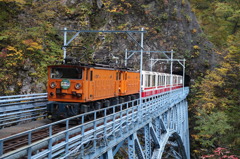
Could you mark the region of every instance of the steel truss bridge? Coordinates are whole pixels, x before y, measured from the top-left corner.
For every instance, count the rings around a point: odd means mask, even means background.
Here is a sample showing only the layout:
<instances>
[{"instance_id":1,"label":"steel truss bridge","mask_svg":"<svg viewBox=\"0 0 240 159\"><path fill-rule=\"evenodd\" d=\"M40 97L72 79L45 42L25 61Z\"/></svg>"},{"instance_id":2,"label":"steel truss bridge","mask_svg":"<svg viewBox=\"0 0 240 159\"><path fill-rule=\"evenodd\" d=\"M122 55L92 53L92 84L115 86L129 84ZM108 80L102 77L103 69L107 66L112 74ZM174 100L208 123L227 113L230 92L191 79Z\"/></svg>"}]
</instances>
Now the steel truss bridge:
<instances>
[{"instance_id":1,"label":"steel truss bridge","mask_svg":"<svg viewBox=\"0 0 240 159\"><path fill-rule=\"evenodd\" d=\"M123 103L99 110L83 114L20 133L0 140L0 158L20 158L22 157L31 159L46 158L63 158L92 159L96 158L103 159L113 159L113 157L135 159L156 159L165 158L190 159L189 133L188 128L188 105L186 99L189 92L189 88L185 87L142 99L142 102L138 99L129 102ZM15 138L21 137L22 136L27 136L28 141L27 145L10 152L4 153L4 143ZM48 136L38 141L33 141L32 134L42 130L47 132ZM55 125L59 125L61 122L65 127L64 131L54 134L53 129ZM68 123L75 119L78 119L79 123L78 125L72 126ZM89 121L89 116L93 118Z\"/></svg>"}]
</instances>

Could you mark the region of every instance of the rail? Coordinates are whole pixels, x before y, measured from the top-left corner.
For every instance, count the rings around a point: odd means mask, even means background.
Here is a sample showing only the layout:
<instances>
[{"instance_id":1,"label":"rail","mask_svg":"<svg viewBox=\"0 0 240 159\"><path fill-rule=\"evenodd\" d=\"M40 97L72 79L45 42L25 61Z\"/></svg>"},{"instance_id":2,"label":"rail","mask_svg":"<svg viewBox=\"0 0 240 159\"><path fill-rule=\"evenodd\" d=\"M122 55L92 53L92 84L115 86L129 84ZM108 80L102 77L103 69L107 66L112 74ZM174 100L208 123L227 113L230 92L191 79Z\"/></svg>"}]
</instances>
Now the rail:
<instances>
[{"instance_id":1,"label":"rail","mask_svg":"<svg viewBox=\"0 0 240 159\"><path fill-rule=\"evenodd\" d=\"M171 92L167 92L154 96L143 98L143 104L140 106L140 100L138 99L95 111L90 112L69 118L34 129L8 137L0 140L0 157L5 159L13 157L17 158L26 157L34 159L35 158L67 158L73 155L83 156L86 158L95 158L107 151L109 147L115 145L142 127L154 117L169 109L175 104L186 98L189 90L185 89L183 94L182 89L176 89ZM4 153L4 143L10 140L21 137L22 136L27 136L28 140L28 145L8 153ZM40 141L32 142L32 133L45 129L49 135ZM57 124L63 124L66 130L53 135L53 127ZM71 127L69 123L75 120L79 121L79 125ZM86 122L89 118L93 117L90 121ZM102 115L101 119L96 117Z\"/></svg>"},{"instance_id":2,"label":"rail","mask_svg":"<svg viewBox=\"0 0 240 159\"><path fill-rule=\"evenodd\" d=\"M39 118L43 118L47 115L43 113L46 111L46 106L48 102L47 99L47 93L40 93L36 94L19 95L7 96L0 96L0 128L8 127L14 125L28 121L35 120Z\"/></svg>"}]
</instances>

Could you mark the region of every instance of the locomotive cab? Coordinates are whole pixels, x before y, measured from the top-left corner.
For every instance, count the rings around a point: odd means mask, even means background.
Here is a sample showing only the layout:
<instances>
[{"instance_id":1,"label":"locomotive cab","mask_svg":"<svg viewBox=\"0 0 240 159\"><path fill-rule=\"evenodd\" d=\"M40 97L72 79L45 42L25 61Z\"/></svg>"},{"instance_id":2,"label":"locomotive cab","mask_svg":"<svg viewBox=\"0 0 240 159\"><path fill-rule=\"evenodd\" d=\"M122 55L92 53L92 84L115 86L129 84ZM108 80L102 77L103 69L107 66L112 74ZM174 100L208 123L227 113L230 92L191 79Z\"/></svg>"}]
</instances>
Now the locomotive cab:
<instances>
[{"instance_id":1,"label":"locomotive cab","mask_svg":"<svg viewBox=\"0 0 240 159\"><path fill-rule=\"evenodd\" d=\"M48 84L47 88L48 92L48 100L53 102L51 102L47 107L48 111L48 114L52 120L57 120L62 119L79 114L79 103L83 101L84 78L86 70L86 68L80 66L66 65L51 65L53 66L48 66Z\"/></svg>"},{"instance_id":2,"label":"locomotive cab","mask_svg":"<svg viewBox=\"0 0 240 159\"><path fill-rule=\"evenodd\" d=\"M48 75L49 79L48 84L48 100L51 101L60 101L67 102L70 98L72 102L73 98L74 99L76 103L82 100L83 86L84 67L73 66L63 65L59 66L55 65L57 66L49 66L48 69Z\"/></svg>"}]
</instances>

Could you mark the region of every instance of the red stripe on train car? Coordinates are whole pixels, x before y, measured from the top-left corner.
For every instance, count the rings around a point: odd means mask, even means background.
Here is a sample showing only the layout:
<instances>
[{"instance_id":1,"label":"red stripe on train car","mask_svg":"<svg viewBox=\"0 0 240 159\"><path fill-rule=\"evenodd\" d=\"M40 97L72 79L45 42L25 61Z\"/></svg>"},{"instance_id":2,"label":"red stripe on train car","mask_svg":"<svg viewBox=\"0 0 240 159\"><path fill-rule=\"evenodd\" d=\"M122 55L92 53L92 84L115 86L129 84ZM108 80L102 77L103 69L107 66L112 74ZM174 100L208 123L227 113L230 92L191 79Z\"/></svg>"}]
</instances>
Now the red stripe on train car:
<instances>
[{"instance_id":1,"label":"red stripe on train car","mask_svg":"<svg viewBox=\"0 0 240 159\"><path fill-rule=\"evenodd\" d=\"M153 90L143 91L142 93L142 97L146 97L158 94L165 92L167 92L171 90L171 88L162 88L162 89ZM178 89L183 87L181 86L174 86L173 88L172 86L172 90Z\"/></svg>"}]
</instances>

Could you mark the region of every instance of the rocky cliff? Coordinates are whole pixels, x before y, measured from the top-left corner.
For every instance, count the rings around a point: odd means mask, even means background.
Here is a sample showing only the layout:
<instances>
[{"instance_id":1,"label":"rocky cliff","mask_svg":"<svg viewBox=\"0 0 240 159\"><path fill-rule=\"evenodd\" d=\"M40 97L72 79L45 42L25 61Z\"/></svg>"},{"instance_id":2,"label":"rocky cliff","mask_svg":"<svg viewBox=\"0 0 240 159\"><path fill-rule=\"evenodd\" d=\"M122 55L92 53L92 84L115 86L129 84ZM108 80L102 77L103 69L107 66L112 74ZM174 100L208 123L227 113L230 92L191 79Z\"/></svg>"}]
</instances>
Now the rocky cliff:
<instances>
[{"instance_id":1,"label":"rocky cliff","mask_svg":"<svg viewBox=\"0 0 240 159\"><path fill-rule=\"evenodd\" d=\"M55 60L62 60L62 52L63 34L60 30L66 27L70 30L141 30L142 27L146 32L144 35L144 51L174 51L174 58L181 59L185 58L187 67L185 72L193 79L204 74L207 69L210 69L216 65L216 56L213 45L206 39L204 34L199 26L194 14L191 10L190 3L186 0L141 0L137 1L117 0L112 1L106 0L63 0L49 1L45 0L41 1L31 0L13 1L7 1L1 0L0 5L2 14L0 21L4 21L0 34L1 66L0 81L1 95L12 94L40 92L44 92L46 88L46 66L54 63ZM95 61L99 62L118 57L120 63L124 59L125 49L132 50L140 50L140 48L131 37L136 39L140 44L140 34L134 34L129 35L121 33L110 34L108 33L81 33L71 44L67 51L69 56L81 57L81 61ZM162 58L165 56L158 54L150 54L144 53L144 69L149 69L150 58ZM157 63L153 69L155 71L162 71L169 72L169 67L164 63ZM135 54L135 57L131 59L132 67L138 70L139 60L139 56ZM176 63L174 72L181 72L181 65ZM68 33L68 37L74 36L74 33ZM13 12L11 8L15 9Z\"/></svg>"}]
</instances>

